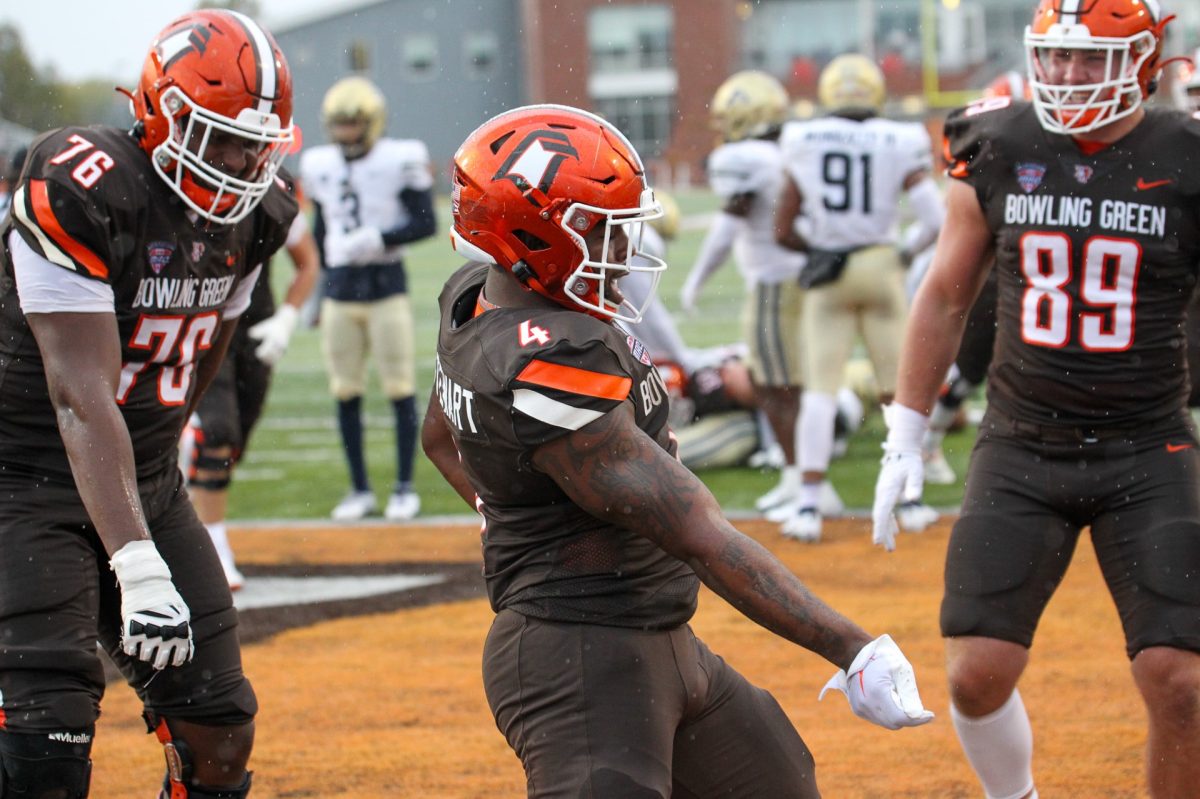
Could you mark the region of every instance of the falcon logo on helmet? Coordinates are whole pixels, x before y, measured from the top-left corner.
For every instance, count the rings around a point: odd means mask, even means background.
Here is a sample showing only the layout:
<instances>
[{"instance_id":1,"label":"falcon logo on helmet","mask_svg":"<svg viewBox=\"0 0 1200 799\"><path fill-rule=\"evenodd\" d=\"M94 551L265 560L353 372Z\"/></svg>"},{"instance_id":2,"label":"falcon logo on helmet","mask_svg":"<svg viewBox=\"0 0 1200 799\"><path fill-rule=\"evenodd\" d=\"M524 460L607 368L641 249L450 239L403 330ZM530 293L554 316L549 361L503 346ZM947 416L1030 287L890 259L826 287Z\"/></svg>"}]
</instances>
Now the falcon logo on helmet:
<instances>
[{"instance_id":1,"label":"falcon logo on helmet","mask_svg":"<svg viewBox=\"0 0 1200 799\"><path fill-rule=\"evenodd\" d=\"M1157 0L1041 0L1024 37L1031 100L1043 128L1053 133L1078 134L1098 129L1133 114L1155 90L1160 72L1164 30L1172 16L1162 18ZM1086 60L1088 67L1065 66L1073 59ZM1086 81L1068 79L1085 72Z\"/></svg>"},{"instance_id":2,"label":"falcon logo on helmet","mask_svg":"<svg viewBox=\"0 0 1200 799\"><path fill-rule=\"evenodd\" d=\"M561 164L568 157L578 159L579 155L564 132L551 130L538 130L530 133L520 142L493 178L495 180L510 179L518 189L524 191L534 185L543 193L548 191Z\"/></svg>"},{"instance_id":3,"label":"falcon logo on helmet","mask_svg":"<svg viewBox=\"0 0 1200 799\"><path fill-rule=\"evenodd\" d=\"M654 295L653 287L640 305L633 305L616 290L615 279L633 270L650 273L655 287L666 263L640 250L643 225L662 215L662 209L646 183L644 167L634 148L621 132L598 116L564 105L532 105L503 113L478 127L455 153L452 200L453 226L451 237L455 249L465 257L503 267L528 288L565 307L583 311L601 319L637 322Z\"/></svg>"}]
</instances>

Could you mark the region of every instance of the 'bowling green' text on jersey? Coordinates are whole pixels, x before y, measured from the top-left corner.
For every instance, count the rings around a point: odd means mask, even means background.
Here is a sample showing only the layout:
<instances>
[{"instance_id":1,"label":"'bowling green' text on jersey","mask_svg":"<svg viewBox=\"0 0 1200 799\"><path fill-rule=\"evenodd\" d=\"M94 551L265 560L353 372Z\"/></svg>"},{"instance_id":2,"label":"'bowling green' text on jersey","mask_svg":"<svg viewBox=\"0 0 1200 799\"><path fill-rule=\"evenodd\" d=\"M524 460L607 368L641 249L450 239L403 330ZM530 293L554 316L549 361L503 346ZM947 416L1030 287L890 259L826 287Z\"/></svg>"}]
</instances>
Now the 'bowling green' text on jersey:
<instances>
[{"instance_id":1,"label":"'bowling green' text on jersey","mask_svg":"<svg viewBox=\"0 0 1200 799\"><path fill-rule=\"evenodd\" d=\"M1123 139L1089 156L1068 137L1044 132L1029 104L1002 99L977 103L950 116L946 128L949 174L973 186L994 236L999 289L996 351L989 378L989 402L1011 417L1048 424L1135 427L1181 412L1188 386L1183 325L1185 309L1193 293L1200 256L1200 123L1176 112L1149 109L1144 120Z\"/></svg>"}]
</instances>

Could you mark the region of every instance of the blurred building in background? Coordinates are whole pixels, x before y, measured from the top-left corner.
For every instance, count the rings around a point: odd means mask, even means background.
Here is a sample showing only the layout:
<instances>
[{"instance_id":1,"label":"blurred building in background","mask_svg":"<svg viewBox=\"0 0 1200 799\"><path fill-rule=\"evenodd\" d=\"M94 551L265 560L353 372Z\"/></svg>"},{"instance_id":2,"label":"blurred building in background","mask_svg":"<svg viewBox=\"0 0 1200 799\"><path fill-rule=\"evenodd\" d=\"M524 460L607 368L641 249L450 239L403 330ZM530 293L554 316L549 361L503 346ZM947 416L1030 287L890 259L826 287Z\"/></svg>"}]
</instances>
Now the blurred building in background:
<instances>
[{"instance_id":1,"label":"blurred building in background","mask_svg":"<svg viewBox=\"0 0 1200 799\"><path fill-rule=\"evenodd\" d=\"M804 113L813 111L817 74L832 57L851 50L876 58L888 80L890 115L936 120L940 113L973 97L997 75L1008 69L1024 69L1022 34L1035 0L513 0L333 0L322 14L270 25L295 72L296 118L310 144L325 140L318 113L323 93L336 79L358 71L373 80L387 94L392 135L427 141L444 187L454 149L482 120L511 106L541 102L568 103L604 114L628 135L651 167L656 184L699 182L701 164L715 143L707 126L707 104L723 79L740 68L760 68L781 78ZM1177 51L1195 47L1200 33L1200 2L1178 3Z\"/></svg>"}]
</instances>

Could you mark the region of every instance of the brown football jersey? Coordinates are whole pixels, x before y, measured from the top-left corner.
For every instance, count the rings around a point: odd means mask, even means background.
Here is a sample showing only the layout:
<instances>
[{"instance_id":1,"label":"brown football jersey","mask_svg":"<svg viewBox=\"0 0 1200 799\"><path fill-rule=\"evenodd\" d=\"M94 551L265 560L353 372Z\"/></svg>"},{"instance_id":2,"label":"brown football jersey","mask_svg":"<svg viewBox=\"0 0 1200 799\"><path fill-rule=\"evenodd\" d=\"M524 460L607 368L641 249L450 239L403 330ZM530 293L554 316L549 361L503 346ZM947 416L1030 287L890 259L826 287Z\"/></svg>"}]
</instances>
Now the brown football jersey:
<instances>
[{"instance_id":1,"label":"brown football jersey","mask_svg":"<svg viewBox=\"0 0 1200 799\"><path fill-rule=\"evenodd\" d=\"M484 570L493 609L507 608L538 618L645 628L669 628L689 620L695 609L699 580L688 566L637 533L596 518L574 504L550 477L534 468L530 456L539 446L575 431L629 401L633 406L638 426L670 452L667 390L641 342L618 327L566 308L499 308L473 315L489 266L469 263L450 278L441 294L436 383L439 400L486 522L483 532Z\"/></svg>"},{"instance_id":2,"label":"brown football jersey","mask_svg":"<svg viewBox=\"0 0 1200 799\"><path fill-rule=\"evenodd\" d=\"M8 245L9 235L20 235L33 250L54 264L111 286L122 349L122 367L117 400L130 432L139 480L175 463L177 442L194 385L196 365L215 341L225 304L240 282L282 245L298 205L280 181L249 217L232 226L197 222L168 185L154 172L150 160L129 133L105 127L59 129L43 135L31 145L23 176L14 193L12 210L0 234L0 469L64 482L73 480L51 405L40 353L22 312Z\"/></svg>"},{"instance_id":3,"label":"brown football jersey","mask_svg":"<svg viewBox=\"0 0 1200 799\"><path fill-rule=\"evenodd\" d=\"M1183 317L1195 287L1200 256L1200 121L1170 110L1147 109L1145 119L1120 141L1090 154L1069 137L1045 133L1028 103L995 97L954 112L945 124L949 175L973 186L994 237L999 290L995 357L989 373L988 402L1007 415L1045 424L1134 428L1182 411L1188 388Z\"/></svg>"}]
</instances>

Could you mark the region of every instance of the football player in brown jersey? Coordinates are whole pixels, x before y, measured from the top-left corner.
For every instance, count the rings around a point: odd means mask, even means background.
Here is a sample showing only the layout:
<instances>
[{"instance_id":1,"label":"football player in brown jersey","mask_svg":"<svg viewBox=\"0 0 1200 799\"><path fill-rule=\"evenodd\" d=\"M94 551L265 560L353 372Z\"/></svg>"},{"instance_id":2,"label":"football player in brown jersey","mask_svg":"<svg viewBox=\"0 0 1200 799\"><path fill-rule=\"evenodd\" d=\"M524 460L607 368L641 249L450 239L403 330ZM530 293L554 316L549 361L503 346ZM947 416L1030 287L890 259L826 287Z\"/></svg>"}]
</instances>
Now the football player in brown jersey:
<instances>
[{"instance_id":1,"label":"football player in brown jersey","mask_svg":"<svg viewBox=\"0 0 1200 799\"><path fill-rule=\"evenodd\" d=\"M173 799L237 799L247 795L257 699L242 670L233 604L216 552L188 500L177 464L177 441L186 420L224 355L262 264L282 245L298 208L275 174L292 137L290 70L270 34L242 13L207 10L182 15L164 28L151 45L131 104L137 121L130 132L96 125L48 131L33 143L0 238L0 544L0 623L6 644L0 650L0 794L48 798L88 796L91 744L106 679L95 645L98 639L143 701L145 718L167 751L167 769L161 795Z\"/></svg>"},{"instance_id":2,"label":"football player in brown jersey","mask_svg":"<svg viewBox=\"0 0 1200 799\"><path fill-rule=\"evenodd\" d=\"M452 202L454 247L472 262L452 274L442 293L435 387L421 435L426 452L458 493L483 515L484 575L496 617L483 651L484 684L498 726L525 766L528 796L817 796L812 756L776 701L707 649L689 628L701 580L765 627L838 665L832 685L847 692L855 713L891 729L928 722L910 665L888 635L874 638L818 600L764 548L729 525L709 491L674 458L665 387L642 343L619 326L637 320L641 310L624 298L616 281L631 270L646 269L654 279L666 264L638 250L641 225L660 213L635 150L618 130L593 114L546 104L502 113L473 132L455 155Z\"/></svg>"},{"instance_id":3,"label":"football player in brown jersey","mask_svg":"<svg viewBox=\"0 0 1200 799\"><path fill-rule=\"evenodd\" d=\"M988 407L972 457L960 516L954 525L947 556L941 626L946 643L953 723L965 753L989 797L1035 797L1030 723L1017 688L1040 616L1066 570L1082 529L1086 526L1123 626L1133 676L1149 714L1146 765L1149 795L1157 798L1195 796L1200 779L1200 526L1200 450L1184 404L1188 391L1183 321L1200 260L1200 122L1176 111L1143 106L1159 77L1165 18L1156 0L1042 0L1025 35L1031 103L1005 98L985 99L951 115L946 126L949 167L948 214L930 270L916 296L905 340L896 400L886 411L889 431L873 509L876 542L894 547L893 506L900 494L919 490L922 479L920 444L939 385L955 353L967 313L994 257L998 289L996 350L988 375Z\"/></svg>"}]
</instances>

